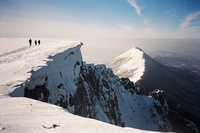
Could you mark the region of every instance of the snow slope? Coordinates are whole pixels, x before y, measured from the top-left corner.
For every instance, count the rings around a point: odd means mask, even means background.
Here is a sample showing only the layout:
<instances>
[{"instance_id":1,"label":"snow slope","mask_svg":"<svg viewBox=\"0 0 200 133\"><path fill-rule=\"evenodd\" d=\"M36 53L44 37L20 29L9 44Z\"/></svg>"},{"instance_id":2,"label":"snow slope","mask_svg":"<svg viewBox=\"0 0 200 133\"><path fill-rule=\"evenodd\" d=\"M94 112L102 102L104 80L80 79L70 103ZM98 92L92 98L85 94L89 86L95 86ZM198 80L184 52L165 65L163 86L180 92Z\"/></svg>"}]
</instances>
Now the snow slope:
<instances>
[{"instance_id":1,"label":"snow slope","mask_svg":"<svg viewBox=\"0 0 200 133\"><path fill-rule=\"evenodd\" d=\"M69 132L72 133L103 133L101 132L108 133L114 132L117 133L139 133L137 132L145 133L149 132L150 133L150 131L145 131L137 129L129 128L123 128L112 125L98 121L93 119L85 118L79 116L73 115L67 112L60 107L31 99L25 98L15 98L5 97L0 99L0 107L1 105L0 114L0 132L5 133L45 133L56 133L54 132L63 133ZM57 127L53 128L50 127L54 124L58 125ZM48 128L43 128L46 127Z\"/></svg>"},{"instance_id":2,"label":"snow slope","mask_svg":"<svg viewBox=\"0 0 200 133\"><path fill-rule=\"evenodd\" d=\"M86 117L97 119L108 123L117 125L122 126L131 127L141 129L157 131L172 131L172 126L167 117L168 110L163 108L159 102L152 98L145 96L136 95L135 92L134 84L127 79L121 79L117 76L113 74L112 70L107 68L104 64L97 65L84 63L82 60L82 56L80 50L80 46L69 48L65 52L58 53L53 56L47 57L52 60L46 62L47 66L44 66L39 69L32 71L30 78L25 81L23 85L17 87L17 89L10 95L15 96L21 94L18 92L23 92L24 96L46 102L61 106L67 110L71 113ZM57 43L58 48L59 47L60 43ZM51 50L51 47L45 48ZM122 82L126 82L123 85Z\"/></svg>"},{"instance_id":3,"label":"snow slope","mask_svg":"<svg viewBox=\"0 0 200 133\"><path fill-rule=\"evenodd\" d=\"M3 132L8 133L12 132L16 133L35 132L73 132L114 132L118 133L123 132L123 133L136 132L151 132L132 128L123 128L112 125L98 121L92 119L84 118L70 114L64 110L60 107L46 103L27 98L22 98L24 91L23 89L15 89L20 88L27 84L31 86L37 85L45 81L39 78L44 76L48 73L50 75L49 79L56 82L58 77L52 76L54 72L60 69L58 64L65 65L72 68L63 71L69 74L67 75L58 75L69 82L75 83L72 77L76 77L80 69L74 69L74 64L73 60L74 56L69 55L75 55L77 60L82 61L82 57L79 50L80 50L81 45L75 42L67 41L48 44L38 46L26 47L10 52L1 56L0 61L0 105L0 131ZM55 128L46 129L54 124L55 124L60 125ZM68 86L72 88L70 93L73 94L73 86ZM59 59L64 59L69 61L63 62ZM13 96L19 96L17 97L10 97L9 94ZM77 53L72 53L68 51L76 52ZM52 61L56 61L52 65ZM68 71L72 69L75 71ZM29 81L29 80L31 79L31 85ZM126 98L125 94L123 97ZM56 98L57 96L53 97Z\"/></svg>"},{"instance_id":4,"label":"snow slope","mask_svg":"<svg viewBox=\"0 0 200 133\"><path fill-rule=\"evenodd\" d=\"M160 64L147 55L146 53L141 51L140 49L134 48L119 56L112 61L109 65L113 70L115 74L117 74L121 77L126 77L130 78L130 80L134 81L137 86L139 86L144 94L148 94L148 93L156 88L162 89L166 94L167 96L170 108L176 111L180 114L187 118L192 120L198 125L200 125L199 121L200 119L200 106L199 102L200 100L200 96L199 79L190 79L191 76L184 73L179 72L177 68L177 71L171 70ZM137 71L141 69L143 69L142 70L137 79L131 78L137 73ZM129 72L128 75L123 73L125 72ZM140 63L143 62L145 63Z\"/></svg>"},{"instance_id":5,"label":"snow slope","mask_svg":"<svg viewBox=\"0 0 200 133\"><path fill-rule=\"evenodd\" d=\"M128 78L135 83L136 82L141 79L141 77L143 74L145 70L145 59L143 57L143 51L139 48L135 47L131 49L117 57L112 62L108 64L108 67L111 67L117 76L118 75L120 77L124 77Z\"/></svg>"},{"instance_id":6,"label":"snow slope","mask_svg":"<svg viewBox=\"0 0 200 133\"><path fill-rule=\"evenodd\" d=\"M38 46L34 46L30 47L29 46L21 48L5 54L1 55L0 62L0 75L4 75L0 77L0 87L5 89L0 89L0 94L3 95L7 95L7 91L11 92L18 86L19 86L25 82L31 75L34 71L36 71L42 67L47 66L47 62L52 60L54 59L49 58L49 57L62 52L66 51L67 49L77 45L78 43L77 42L69 41L61 41L58 46L57 42ZM15 95L23 96L22 92L18 92L20 93Z\"/></svg>"}]
</instances>

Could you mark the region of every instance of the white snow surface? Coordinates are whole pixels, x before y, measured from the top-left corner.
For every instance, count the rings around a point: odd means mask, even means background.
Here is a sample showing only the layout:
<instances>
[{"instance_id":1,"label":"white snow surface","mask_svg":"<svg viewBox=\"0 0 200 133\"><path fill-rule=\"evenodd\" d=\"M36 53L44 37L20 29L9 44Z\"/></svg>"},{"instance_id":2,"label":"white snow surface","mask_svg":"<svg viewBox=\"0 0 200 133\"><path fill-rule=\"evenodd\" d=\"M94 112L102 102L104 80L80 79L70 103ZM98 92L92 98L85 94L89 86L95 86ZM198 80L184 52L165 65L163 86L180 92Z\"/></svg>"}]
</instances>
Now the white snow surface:
<instances>
[{"instance_id":1,"label":"white snow surface","mask_svg":"<svg viewBox=\"0 0 200 133\"><path fill-rule=\"evenodd\" d=\"M81 45L76 42L70 41L62 41L38 46L24 47L11 52L0 56L0 107L0 132L7 133L24 133L57 132L61 133L65 132L76 133L94 133L92 132L100 133L104 132L105 133L113 132L114 133L119 133L150 132L132 128L123 128L112 125L95 120L73 115L67 112L60 107L46 103L27 98L21 97L10 97L9 94L14 91L17 87L21 85L28 79L29 79L33 71L36 71L43 67L47 66L49 61L54 60L48 57L54 56L56 54L64 52L69 49L73 49L73 51L79 50ZM15 96L22 96L23 92L20 91L15 92ZM52 126L52 124L60 125L55 128L46 129ZM45 69L50 72L51 68ZM81 61L82 56L78 55Z\"/></svg>"},{"instance_id":2,"label":"white snow surface","mask_svg":"<svg viewBox=\"0 0 200 133\"><path fill-rule=\"evenodd\" d=\"M68 41L61 41L59 42L51 43L43 45L33 46L29 47L29 46L18 49L0 56L0 88L4 88L5 89L0 89L0 95L7 95L8 92L12 92L16 87L17 86L25 82L31 75L33 71L36 71L41 68L45 66L47 66L47 62L52 60L54 60L48 57L53 56L55 56L54 55L65 51L70 48L75 47L75 46L80 47L81 45L77 46L78 42ZM21 96L23 92L18 92L20 93L15 95Z\"/></svg>"},{"instance_id":3,"label":"white snow surface","mask_svg":"<svg viewBox=\"0 0 200 133\"><path fill-rule=\"evenodd\" d=\"M0 132L5 133L56 133L54 132L61 133L103 133L101 132L108 133L130 133L145 132L150 133L150 131L145 131L137 129L131 128L123 128L119 127L99 121L93 119L85 118L79 116L73 115L67 112L60 107L46 103L45 103L31 99L16 97L18 98L3 97L5 98L1 98L0 103L1 108L0 111ZM55 124L59 126L55 128L46 129L52 126L52 124ZM48 127L46 128L43 127Z\"/></svg>"},{"instance_id":4,"label":"white snow surface","mask_svg":"<svg viewBox=\"0 0 200 133\"><path fill-rule=\"evenodd\" d=\"M139 48L135 47L131 49L117 57L112 62L107 65L112 68L115 74L122 78L124 77L128 78L135 83L136 82L141 79L142 76L145 70L145 59L143 58L144 52Z\"/></svg>"}]
</instances>

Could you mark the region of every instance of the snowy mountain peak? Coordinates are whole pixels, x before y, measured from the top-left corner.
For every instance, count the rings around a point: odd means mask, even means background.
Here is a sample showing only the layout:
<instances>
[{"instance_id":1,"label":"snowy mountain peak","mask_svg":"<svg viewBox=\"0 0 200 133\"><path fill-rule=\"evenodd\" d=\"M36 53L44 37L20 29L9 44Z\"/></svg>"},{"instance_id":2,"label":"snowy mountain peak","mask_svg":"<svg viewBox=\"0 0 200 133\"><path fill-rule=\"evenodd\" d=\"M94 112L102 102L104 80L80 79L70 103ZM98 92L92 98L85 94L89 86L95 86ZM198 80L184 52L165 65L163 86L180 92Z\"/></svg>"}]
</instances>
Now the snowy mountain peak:
<instances>
[{"instance_id":1,"label":"snowy mountain peak","mask_svg":"<svg viewBox=\"0 0 200 133\"><path fill-rule=\"evenodd\" d=\"M128 127L146 130L159 131L173 131L174 127L171 122L169 115L168 107L165 101L164 93L162 91L154 93L152 97L136 94L135 84L127 78L120 78L113 73L112 69L108 68L103 64L96 65L92 64L88 64L82 60L82 55L80 49L83 44L79 44L72 42L63 41L39 46L28 47L3 56L0 60L0 70L6 73L5 77L1 77L0 81L0 98L5 99L7 103L10 98L1 96L12 92L10 96L23 96L57 105L62 107L70 113L103 121L112 124L124 127ZM127 64L122 66L122 70L127 69L131 66L134 66L135 70L125 73L131 73L136 75L131 78L137 77L138 80L143 75L145 60L147 57L140 49L134 48L117 58L119 62ZM31 107L30 114L34 120L32 113L35 106L31 103L27 105ZM39 110L48 114L49 116L50 112L45 110L47 108L39 108L35 107ZM0 115L6 114L6 111L1 111ZM49 126L43 125L45 126L40 125L42 129ZM0 120L0 126L3 125L1 119ZM195 125L194 125L191 130L195 130ZM8 118L7 123L11 123ZM67 118L66 123L70 123ZM1 106L4 102L0 102ZM3 117L5 121L7 117ZM20 101L24 99L23 97Z\"/></svg>"},{"instance_id":2,"label":"snowy mountain peak","mask_svg":"<svg viewBox=\"0 0 200 133\"><path fill-rule=\"evenodd\" d=\"M3 83L3 87L12 87L14 90L11 95L14 96L23 96L54 104L65 108L68 112L82 116L92 118L116 125L149 130L171 131L172 127L165 115L161 121L162 114L154 107L155 103L158 107L162 106L155 100L147 96L136 95L135 90L134 83L127 78L121 79L113 73L112 69L106 68L106 65L100 65L88 64L82 61L82 55L80 51L82 44L76 45L71 45L71 43L63 42L58 42L50 44L36 47L31 47L25 50L13 54L13 56L20 55L26 53L26 57L15 59L12 65L16 66L18 73L12 70L9 77L19 75L24 79L20 81L14 79L12 83L9 84ZM132 49L138 57L142 58L142 52L136 49ZM7 59L10 59L10 55L7 55ZM27 60L21 64L23 59ZM3 69L3 62L1 66ZM166 124L168 128L165 128Z\"/></svg>"},{"instance_id":3,"label":"snowy mountain peak","mask_svg":"<svg viewBox=\"0 0 200 133\"><path fill-rule=\"evenodd\" d=\"M113 67L112 68L116 75L118 75L120 77L125 77L130 79L131 81L136 82L141 79L141 77L143 74L145 70L145 65L144 52L139 48L135 47L115 58L114 61L108 64L109 67Z\"/></svg>"},{"instance_id":4,"label":"snowy mountain peak","mask_svg":"<svg viewBox=\"0 0 200 133\"><path fill-rule=\"evenodd\" d=\"M195 78L198 76L191 76L191 73L183 73L183 71L163 66L154 60L145 53L135 48L134 48L121 55L114 59L108 66L113 69L114 73L121 77L128 78L135 83L137 87L139 87L143 94L147 94L152 91L156 88L162 89L165 93L168 99L169 107L170 108L185 116L185 117L194 121L198 124L200 116L199 112L200 108L199 103L200 98L199 83L199 78ZM188 77L192 77L191 79Z\"/></svg>"},{"instance_id":5,"label":"snowy mountain peak","mask_svg":"<svg viewBox=\"0 0 200 133\"><path fill-rule=\"evenodd\" d=\"M121 58L119 57L123 58L121 57L127 58L131 58L135 56L142 57L140 56L144 54L143 53L142 49L137 47L134 47L132 48L126 52L115 58Z\"/></svg>"},{"instance_id":6,"label":"snowy mountain peak","mask_svg":"<svg viewBox=\"0 0 200 133\"><path fill-rule=\"evenodd\" d=\"M137 49L143 52L143 50L141 48L137 47L134 48Z\"/></svg>"}]
</instances>

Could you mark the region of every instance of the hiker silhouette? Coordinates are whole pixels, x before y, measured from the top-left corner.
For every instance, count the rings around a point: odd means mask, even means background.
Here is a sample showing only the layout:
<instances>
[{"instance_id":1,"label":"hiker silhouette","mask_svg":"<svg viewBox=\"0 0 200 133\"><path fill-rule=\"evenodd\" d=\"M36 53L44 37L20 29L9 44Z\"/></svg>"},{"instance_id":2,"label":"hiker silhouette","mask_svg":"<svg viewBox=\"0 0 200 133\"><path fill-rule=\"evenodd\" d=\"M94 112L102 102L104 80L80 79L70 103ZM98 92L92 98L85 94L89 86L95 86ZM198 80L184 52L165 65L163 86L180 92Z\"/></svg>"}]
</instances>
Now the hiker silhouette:
<instances>
[{"instance_id":1,"label":"hiker silhouette","mask_svg":"<svg viewBox=\"0 0 200 133\"><path fill-rule=\"evenodd\" d=\"M30 38L29 43L31 47L32 40Z\"/></svg>"},{"instance_id":2,"label":"hiker silhouette","mask_svg":"<svg viewBox=\"0 0 200 133\"><path fill-rule=\"evenodd\" d=\"M40 40L38 40L38 44L40 45Z\"/></svg>"},{"instance_id":3,"label":"hiker silhouette","mask_svg":"<svg viewBox=\"0 0 200 133\"><path fill-rule=\"evenodd\" d=\"M35 45L37 45L37 40L35 40Z\"/></svg>"}]
</instances>

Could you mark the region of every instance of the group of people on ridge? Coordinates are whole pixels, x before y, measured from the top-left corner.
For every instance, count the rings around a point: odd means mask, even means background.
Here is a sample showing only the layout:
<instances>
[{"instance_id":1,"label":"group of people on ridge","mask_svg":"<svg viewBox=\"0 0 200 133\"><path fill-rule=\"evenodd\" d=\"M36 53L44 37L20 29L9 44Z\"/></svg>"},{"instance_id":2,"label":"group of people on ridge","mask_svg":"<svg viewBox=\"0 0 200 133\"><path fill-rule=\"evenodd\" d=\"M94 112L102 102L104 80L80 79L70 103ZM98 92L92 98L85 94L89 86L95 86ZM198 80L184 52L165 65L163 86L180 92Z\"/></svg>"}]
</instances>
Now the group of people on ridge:
<instances>
[{"instance_id":1,"label":"group of people on ridge","mask_svg":"<svg viewBox=\"0 0 200 133\"><path fill-rule=\"evenodd\" d=\"M36 44L40 45L40 40L36 41L38 40L35 40L35 45L38 45ZM29 41L30 47L32 43L32 42L31 38Z\"/></svg>"}]
</instances>

